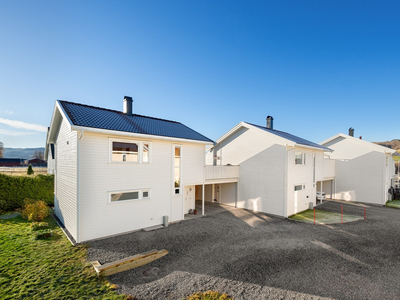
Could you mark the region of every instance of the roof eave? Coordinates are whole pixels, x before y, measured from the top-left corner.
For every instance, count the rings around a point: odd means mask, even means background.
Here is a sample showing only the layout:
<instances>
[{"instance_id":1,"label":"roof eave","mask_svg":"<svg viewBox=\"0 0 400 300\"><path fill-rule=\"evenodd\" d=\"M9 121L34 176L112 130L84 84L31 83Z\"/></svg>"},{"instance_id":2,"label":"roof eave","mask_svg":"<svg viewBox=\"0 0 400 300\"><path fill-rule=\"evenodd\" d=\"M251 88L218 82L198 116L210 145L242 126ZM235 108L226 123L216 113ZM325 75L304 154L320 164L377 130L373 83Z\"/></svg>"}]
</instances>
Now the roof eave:
<instances>
[{"instance_id":1,"label":"roof eave","mask_svg":"<svg viewBox=\"0 0 400 300\"><path fill-rule=\"evenodd\" d=\"M205 141L189 139L171 137L146 134L135 133L123 131L120 131L104 129L96 128L73 125L72 124L71 129L77 131L88 131L96 133L111 135L117 135L131 137L147 138L152 139L168 140L169 141L192 143L196 143L208 145L212 145L215 143L211 141Z\"/></svg>"},{"instance_id":2,"label":"roof eave","mask_svg":"<svg viewBox=\"0 0 400 300\"><path fill-rule=\"evenodd\" d=\"M327 152L333 152L333 150L325 147L326 148L317 147L296 143L295 146L304 148L308 148L310 149L322 151Z\"/></svg>"}]
</instances>

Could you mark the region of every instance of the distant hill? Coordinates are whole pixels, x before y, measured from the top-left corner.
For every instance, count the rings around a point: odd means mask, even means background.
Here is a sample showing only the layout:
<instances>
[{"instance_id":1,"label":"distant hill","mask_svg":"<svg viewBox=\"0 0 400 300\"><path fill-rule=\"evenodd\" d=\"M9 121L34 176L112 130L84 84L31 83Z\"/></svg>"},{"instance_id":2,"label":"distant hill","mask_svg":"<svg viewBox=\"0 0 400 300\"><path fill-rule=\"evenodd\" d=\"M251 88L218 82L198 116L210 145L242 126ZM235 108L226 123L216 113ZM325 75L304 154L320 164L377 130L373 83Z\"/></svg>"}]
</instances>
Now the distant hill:
<instances>
[{"instance_id":1,"label":"distant hill","mask_svg":"<svg viewBox=\"0 0 400 300\"><path fill-rule=\"evenodd\" d=\"M35 152L33 151L42 151L44 154L45 149L44 147L34 148L10 148L4 147L4 152L3 157L6 158L18 158L31 159L31 155Z\"/></svg>"},{"instance_id":2,"label":"distant hill","mask_svg":"<svg viewBox=\"0 0 400 300\"><path fill-rule=\"evenodd\" d=\"M400 140L398 139L393 139L392 141L380 142L373 142L376 144L388 147L389 148L396 150L398 152L400 152Z\"/></svg>"}]
</instances>

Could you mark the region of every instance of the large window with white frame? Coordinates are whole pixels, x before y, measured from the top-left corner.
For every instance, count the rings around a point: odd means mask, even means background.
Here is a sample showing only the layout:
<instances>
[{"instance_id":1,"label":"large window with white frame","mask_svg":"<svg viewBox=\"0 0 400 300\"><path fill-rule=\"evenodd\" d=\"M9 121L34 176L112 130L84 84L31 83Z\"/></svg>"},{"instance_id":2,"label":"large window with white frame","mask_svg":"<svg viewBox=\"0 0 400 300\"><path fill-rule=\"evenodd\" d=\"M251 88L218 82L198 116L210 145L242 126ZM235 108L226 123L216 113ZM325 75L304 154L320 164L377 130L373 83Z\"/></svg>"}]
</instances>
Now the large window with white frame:
<instances>
[{"instance_id":1,"label":"large window with white frame","mask_svg":"<svg viewBox=\"0 0 400 300\"><path fill-rule=\"evenodd\" d=\"M181 186L181 147L179 146L175 146L174 149L174 194L180 194Z\"/></svg>"},{"instance_id":2,"label":"large window with white frame","mask_svg":"<svg viewBox=\"0 0 400 300\"><path fill-rule=\"evenodd\" d=\"M110 163L150 163L150 142L140 142L138 141L110 139Z\"/></svg>"},{"instance_id":3,"label":"large window with white frame","mask_svg":"<svg viewBox=\"0 0 400 300\"><path fill-rule=\"evenodd\" d=\"M129 201L145 199L150 199L150 189L138 189L140 190L135 190L117 191L113 191L108 193L109 195L109 203L114 203L118 202Z\"/></svg>"},{"instance_id":4,"label":"large window with white frame","mask_svg":"<svg viewBox=\"0 0 400 300\"><path fill-rule=\"evenodd\" d=\"M306 154L305 152L297 151L295 153L295 165L305 165L306 161Z\"/></svg>"}]
</instances>

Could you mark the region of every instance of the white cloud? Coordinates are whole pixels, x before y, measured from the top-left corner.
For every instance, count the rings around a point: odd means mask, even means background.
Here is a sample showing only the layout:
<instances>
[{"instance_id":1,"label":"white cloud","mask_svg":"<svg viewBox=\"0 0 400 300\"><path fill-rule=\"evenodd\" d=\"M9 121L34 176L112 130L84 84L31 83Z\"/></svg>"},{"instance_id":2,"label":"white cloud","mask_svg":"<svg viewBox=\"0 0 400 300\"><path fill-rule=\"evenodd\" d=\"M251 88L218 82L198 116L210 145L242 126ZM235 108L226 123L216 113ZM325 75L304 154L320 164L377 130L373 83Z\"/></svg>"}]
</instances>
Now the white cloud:
<instances>
[{"instance_id":1,"label":"white cloud","mask_svg":"<svg viewBox=\"0 0 400 300\"><path fill-rule=\"evenodd\" d=\"M13 113L12 109L11 111L7 110L5 110L4 113L7 114L12 115Z\"/></svg>"},{"instance_id":2,"label":"white cloud","mask_svg":"<svg viewBox=\"0 0 400 300\"><path fill-rule=\"evenodd\" d=\"M0 123L2 123L16 128L20 128L42 132L47 132L47 127L40 125L27 123L20 121L12 120L1 118L0 119Z\"/></svg>"},{"instance_id":3,"label":"white cloud","mask_svg":"<svg viewBox=\"0 0 400 300\"><path fill-rule=\"evenodd\" d=\"M21 132L6 130L0 129L0 134L14 136L20 136L27 135L38 134L38 132Z\"/></svg>"}]
</instances>

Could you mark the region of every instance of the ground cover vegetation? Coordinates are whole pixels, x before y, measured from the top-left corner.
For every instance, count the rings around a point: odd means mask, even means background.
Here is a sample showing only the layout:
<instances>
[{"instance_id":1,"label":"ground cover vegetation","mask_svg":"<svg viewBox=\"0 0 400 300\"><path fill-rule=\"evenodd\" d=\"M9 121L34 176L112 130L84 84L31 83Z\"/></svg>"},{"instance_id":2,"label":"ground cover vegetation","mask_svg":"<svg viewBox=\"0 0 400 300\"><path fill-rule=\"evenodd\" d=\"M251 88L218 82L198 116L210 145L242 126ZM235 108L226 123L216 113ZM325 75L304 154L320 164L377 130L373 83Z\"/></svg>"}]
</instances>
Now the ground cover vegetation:
<instances>
[{"instance_id":1,"label":"ground cover vegetation","mask_svg":"<svg viewBox=\"0 0 400 300\"><path fill-rule=\"evenodd\" d=\"M219 292L215 291L207 291L205 292L199 292L187 297L186 299L189 300L232 300L234 299L230 297L226 294L225 293L223 294Z\"/></svg>"},{"instance_id":2,"label":"ground cover vegetation","mask_svg":"<svg viewBox=\"0 0 400 300\"><path fill-rule=\"evenodd\" d=\"M44 222L30 222L20 216L9 219L0 219L0 243L2 251L0 251L0 299L129 299L124 295L119 295L114 291L115 287L103 278L97 276L91 265L86 260L86 249L85 245L72 246L52 217L47 217ZM38 238L41 233L46 230L52 234L46 237Z\"/></svg>"},{"instance_id":3,"label":"ground cover vegetation","mask_svg":"<svg viewBox=\"0 0 400 300\"><path fill-rule=\"evenodd\" d=\"M387 201L386 204L387 207L396 208L400 209L400 200L393 200L391 201Z\"/></svg>"},{"instance_id":4,"label":"ground cover vegetation","mask_svg":"<svg viewBox=\"0 0 400 300\"><path fill-rule=\"evenodd\" d=\"M315 213L315 220L317 224L319 223L324 224L341 223L342 217L340 213L329 212L327 211L316 210ZM289 219L300 221L308 223L313 223L314 221L314 211L312 210L307 210L289 217ZM361 217L352 215L344 214L343 215L343 222L349 222L353 221L360 220L363 218Z\"/></svg>"}]
</instances>

